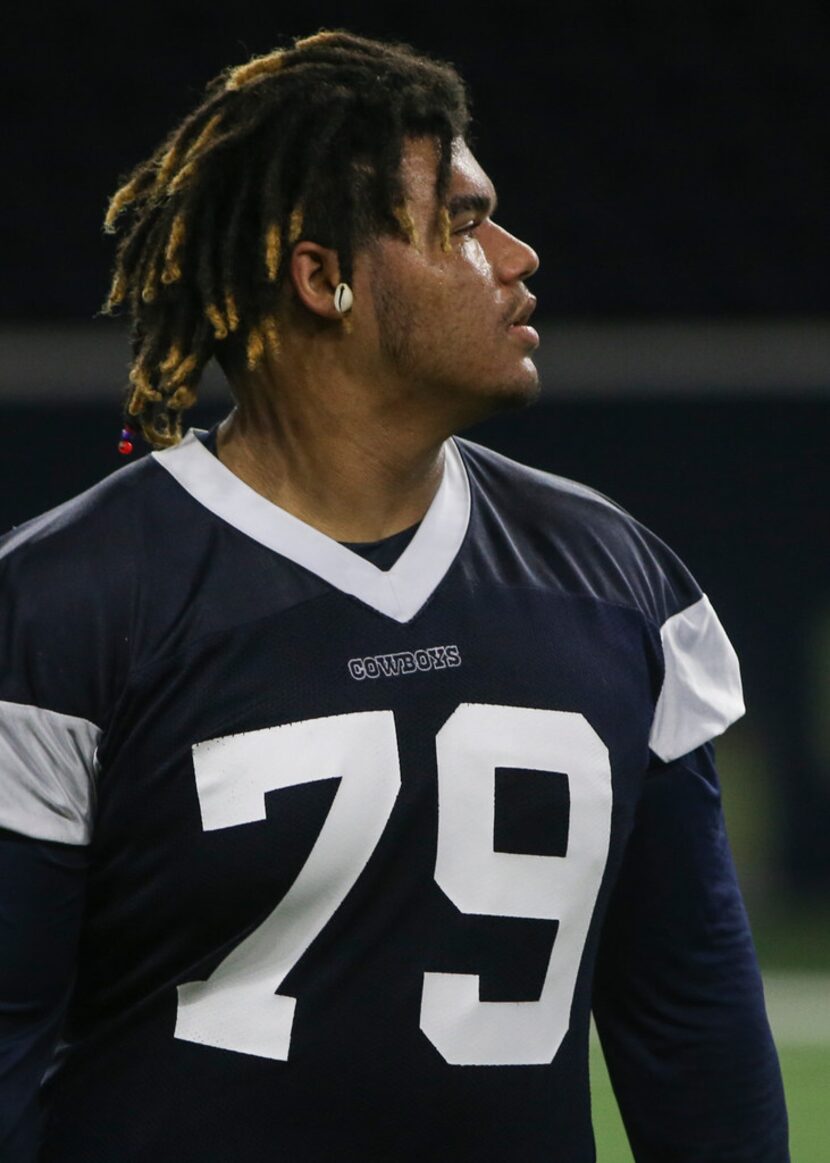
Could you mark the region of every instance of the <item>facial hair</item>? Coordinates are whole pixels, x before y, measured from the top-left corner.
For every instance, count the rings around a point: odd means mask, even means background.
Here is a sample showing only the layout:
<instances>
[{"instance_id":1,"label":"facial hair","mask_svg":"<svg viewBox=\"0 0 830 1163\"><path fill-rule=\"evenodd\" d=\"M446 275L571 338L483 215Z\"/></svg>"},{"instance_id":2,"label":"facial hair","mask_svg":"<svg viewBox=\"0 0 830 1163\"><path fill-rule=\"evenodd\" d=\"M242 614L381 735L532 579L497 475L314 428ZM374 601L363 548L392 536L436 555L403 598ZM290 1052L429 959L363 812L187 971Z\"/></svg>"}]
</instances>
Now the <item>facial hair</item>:
<instances>
[{"instance_id":1,"label":"facial hair","mask_svg":"<svg viewBox=\"0 0 830 1163\"><path fill-rule=\"evenodd\" d=\"M442 386L436 389L436 398L445 403L454 397L463 426L477 422L499 412L520 410L535 401L539 394L538 379L535 385L516 386L505 384L453 390L454 386L448 376L441 377L440 360L436 360L435 343L426 340L419 325L417 310L384 271L382 263L378 261L373 272L373 291L380 350L384 360L403 382L410 381L414 387L426 390L428 379ZM515 306L511 304L502 323L507 327L515 312ZM445 342L453 343L450 334Z\"/></svg>"}]
</instances>

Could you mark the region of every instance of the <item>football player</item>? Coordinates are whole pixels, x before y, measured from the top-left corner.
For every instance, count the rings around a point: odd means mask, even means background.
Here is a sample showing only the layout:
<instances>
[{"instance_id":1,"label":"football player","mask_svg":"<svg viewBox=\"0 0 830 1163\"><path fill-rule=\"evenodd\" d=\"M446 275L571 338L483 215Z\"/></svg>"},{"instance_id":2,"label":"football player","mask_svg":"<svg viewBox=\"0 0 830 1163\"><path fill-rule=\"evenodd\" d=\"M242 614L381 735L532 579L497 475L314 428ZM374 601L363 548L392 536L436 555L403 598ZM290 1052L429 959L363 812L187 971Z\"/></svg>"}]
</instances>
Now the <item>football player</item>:
<instances>
[{"instance_id":1,"label":"football player","mask_svg":"<svg viewBox=\"0 0 830 1163\"><path fill-rule=\"evenodd\" d=\"M128 311L134 344L123 451L142 435L156 451L0 540L0 852L3 930L0 981L0 1156L8 1163L368 1163L587 1163L595 1158L588 1079L588 1031L593 1010L637 1163L785 1163L786 1111L752 943L724 831L711 741L743 712L737 659L708 599L671 551L618 506L584 486L519 465L452 434L483 417L530 402L538 392L530 290L538 256L497 222L495 188L469 148L465 88L453 68L396 45L325 31L221 74L203 101L113 196L106 225L122 233L108 306ZM214 431L181 430L209 359L225 370L235 405Z\"/></svg>"}]
</instances>

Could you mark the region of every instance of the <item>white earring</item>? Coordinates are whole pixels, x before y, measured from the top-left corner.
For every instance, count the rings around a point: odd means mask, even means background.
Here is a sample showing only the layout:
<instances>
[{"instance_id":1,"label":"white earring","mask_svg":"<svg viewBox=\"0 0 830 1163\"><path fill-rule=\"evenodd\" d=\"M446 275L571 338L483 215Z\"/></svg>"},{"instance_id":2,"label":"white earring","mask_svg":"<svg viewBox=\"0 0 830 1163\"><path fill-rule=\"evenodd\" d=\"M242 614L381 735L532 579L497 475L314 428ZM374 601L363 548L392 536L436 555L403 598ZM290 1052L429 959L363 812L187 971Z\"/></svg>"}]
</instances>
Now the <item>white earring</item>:
<instances>
[{"instance_id":1,"label":"white earring","mask_svg":"<svg viewBox=\"0 0 830 1163\"><path fill-rule=\"evenodd\" d=\"M348 284L341 282L337 287L334 294L334 305L337 312L342 315L347 313L352 307L353 303L353 292Z\"/></svg>"}]
</instances>

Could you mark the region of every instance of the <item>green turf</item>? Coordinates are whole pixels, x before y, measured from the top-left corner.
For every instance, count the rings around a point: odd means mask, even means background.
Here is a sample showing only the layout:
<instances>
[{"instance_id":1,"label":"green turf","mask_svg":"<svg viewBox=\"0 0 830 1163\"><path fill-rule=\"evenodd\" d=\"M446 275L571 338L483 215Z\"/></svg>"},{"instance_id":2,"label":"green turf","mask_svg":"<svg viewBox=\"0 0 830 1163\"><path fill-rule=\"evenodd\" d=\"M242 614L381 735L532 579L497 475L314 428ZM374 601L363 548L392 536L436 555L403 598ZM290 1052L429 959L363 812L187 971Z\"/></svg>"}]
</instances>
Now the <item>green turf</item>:
<instances>
[{"instance_id":1,"label":"green turf","mask_svg":"<svg viewBox=\"0 0 830 1163\"><path fill-rule=\"evenodd\" d=\"M782 1046L780 1050L790 1120L791 1152L793 1163L826 1163L830 1155L830 1045L808 1046ZM633 1163L631 1155L599 1048L594 1042L592 1046L592 1098L598 1163Z\"/></svg>"},{"instance_id":2,"label":"green turf","mask_svg":"<svg viewBox=\"0 0 830 1163\"><path fill-rule=\"evenodd\" d=\"M824 902L821 907L799 906L793 902L786 907L780 906L763 910L756 907L750 910L754 939L763 970L788 971L810 971L830 974L830 904Z\"/></svg>"},{"instance_id":3,"label":"green turf","mask_svg":"<svg viewBox=\"0 0 830 1163\"><path fill-rule=\"evenodd\" d=\"M631 1163L633 1157L629 1149L600 1048L594 1041L591 1047L591 1088L593 1119L596 1143L598 1163Z\"/></svg>"},{"instance_id":4,"label":"green turf","mask_svg":"<svg viewBox=\"0 0 830 1163\"><path fill-rule=\"evenodd\" d=\"M780 1052L790 1117L791 1137L791 1153L794 1163L826 1163L830 1149L830 1045L805 1047L782 1047Z\"/></svg>"}]
</instances>

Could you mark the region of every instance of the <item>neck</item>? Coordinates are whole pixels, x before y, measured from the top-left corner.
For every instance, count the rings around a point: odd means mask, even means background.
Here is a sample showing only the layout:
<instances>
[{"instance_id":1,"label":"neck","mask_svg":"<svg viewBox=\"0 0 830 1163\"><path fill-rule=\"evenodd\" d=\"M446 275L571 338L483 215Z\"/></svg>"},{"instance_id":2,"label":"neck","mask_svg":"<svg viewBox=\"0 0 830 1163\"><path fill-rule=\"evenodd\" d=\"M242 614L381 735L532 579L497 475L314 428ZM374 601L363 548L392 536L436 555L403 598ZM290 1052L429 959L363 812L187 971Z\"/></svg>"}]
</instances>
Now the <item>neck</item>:
<instances>
[{"instance_id":1,"label":"neck","mask_svg":"<svg viewBox=\"0 0 830 1163\"><path fill-rule=\"evenodd\" d=\"M336 375L300 376L304 382L276 382L272 371L260 373L260 383L249 381L238 395L240 404L219 427L218 452L221 461L254 490L298 518L338 541L375 541L412 526L424 516L440 483L443 466L442 446L448 431L427 430L414 419L408 420L400 401L379 400L377 393L359 391Z\"/></svg>"}]
</instances>

